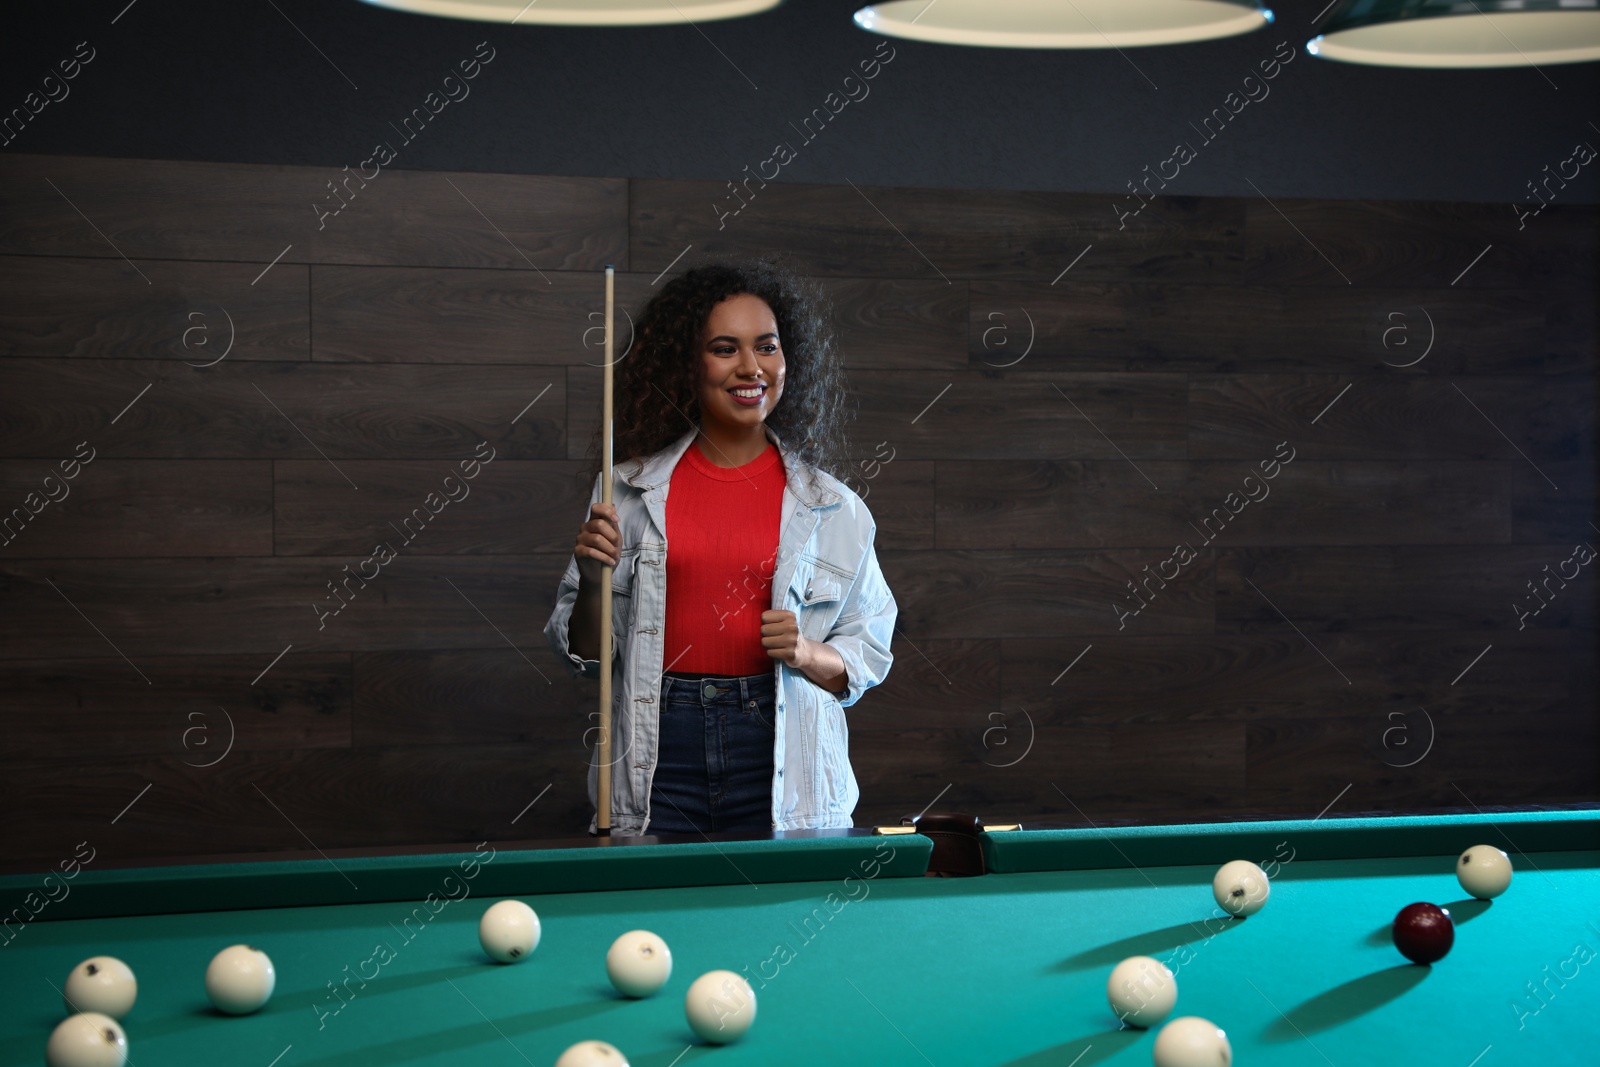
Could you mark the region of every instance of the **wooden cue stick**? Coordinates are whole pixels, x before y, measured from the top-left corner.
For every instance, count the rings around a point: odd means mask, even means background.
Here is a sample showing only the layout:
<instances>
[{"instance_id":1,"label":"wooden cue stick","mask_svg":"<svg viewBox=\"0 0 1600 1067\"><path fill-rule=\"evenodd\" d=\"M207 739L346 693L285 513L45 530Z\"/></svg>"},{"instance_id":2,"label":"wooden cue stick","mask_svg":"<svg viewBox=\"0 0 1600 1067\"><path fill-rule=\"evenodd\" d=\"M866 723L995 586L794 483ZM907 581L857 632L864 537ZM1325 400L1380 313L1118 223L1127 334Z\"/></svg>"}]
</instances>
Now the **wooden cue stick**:
<instances>
[{"instance_id":1,"label":"wooden cue stick","mask_svg":"<svg viewBox=\"0 0 1600 1067\"><path fill-rule=\"evenodd\" d=\"M599 760L597 790L597 835L609 837L611 813L612 685L611 665L613 652L612 615L612 566L608 563L603 566L601 586L600 717ZM608 505L612 503L613 430L614 284L614 267L608 264L605 269L604 351L601 500Z\"/></svg>"}]
</instances>

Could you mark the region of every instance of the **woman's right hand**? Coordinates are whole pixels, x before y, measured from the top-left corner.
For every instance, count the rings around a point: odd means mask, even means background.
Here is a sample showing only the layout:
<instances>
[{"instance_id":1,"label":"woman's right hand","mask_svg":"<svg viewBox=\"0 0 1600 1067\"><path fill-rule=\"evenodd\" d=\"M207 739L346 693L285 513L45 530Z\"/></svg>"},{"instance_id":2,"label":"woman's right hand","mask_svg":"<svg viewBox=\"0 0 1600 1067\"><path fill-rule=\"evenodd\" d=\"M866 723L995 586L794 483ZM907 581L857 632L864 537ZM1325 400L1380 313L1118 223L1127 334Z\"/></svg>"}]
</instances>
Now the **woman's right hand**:
<instances>
[{"instance_id":1,"label":"woman's right hand","mask_svg":"<svg viewBox=\"0 0 1600 1067\"><path fill-rule=\"evenodd\" d=\"M590 518L581 527L576 539L574 555L577 560L582 583L598 586L602 578L602 566L609 563L613 568L619 564L621 540L618 515L615 506L601 502L591 504Z\"/></svg>"}]
</instances>

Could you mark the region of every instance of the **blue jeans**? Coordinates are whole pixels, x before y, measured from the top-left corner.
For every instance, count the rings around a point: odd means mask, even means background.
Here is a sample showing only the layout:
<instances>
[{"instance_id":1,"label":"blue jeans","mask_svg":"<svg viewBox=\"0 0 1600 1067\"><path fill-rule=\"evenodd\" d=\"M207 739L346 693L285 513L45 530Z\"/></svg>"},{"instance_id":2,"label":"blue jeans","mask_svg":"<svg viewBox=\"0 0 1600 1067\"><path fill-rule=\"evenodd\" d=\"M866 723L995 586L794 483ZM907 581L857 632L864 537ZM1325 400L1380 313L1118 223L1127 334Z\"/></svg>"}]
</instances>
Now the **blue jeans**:
<instances>
[{"instance_id":1,"label":"blue jeans","mask_svg":"<svg viewBox=\"0 0 1600 1067\"><path fill-rule=\"evenodd\" d=\"M686 675L669 672L663 679L660 705L658 758L650 793L650 820L646 833L704 833L732 830L771 830L774 765L775 678L772 672L742 677Z\"/></svg>"}]
</instances>

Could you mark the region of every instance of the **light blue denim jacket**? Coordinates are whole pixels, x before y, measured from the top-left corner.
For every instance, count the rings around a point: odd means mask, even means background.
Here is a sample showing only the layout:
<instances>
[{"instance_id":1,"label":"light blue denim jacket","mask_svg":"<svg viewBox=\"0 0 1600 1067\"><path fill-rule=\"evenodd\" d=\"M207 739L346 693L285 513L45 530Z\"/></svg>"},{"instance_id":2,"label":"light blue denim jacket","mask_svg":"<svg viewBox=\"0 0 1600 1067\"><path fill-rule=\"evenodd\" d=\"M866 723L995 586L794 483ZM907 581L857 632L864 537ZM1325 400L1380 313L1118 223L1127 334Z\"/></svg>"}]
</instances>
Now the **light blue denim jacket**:
<instances>
[{"instance_id":1,"label":"light blue denim jacket","mask_svg":"<svg viewBox=\"0 0 1600 1067\"><path fill-rule=\"evenodd\" d=\"M892 662L890 643L898 608L881 572L873 545L876 526L862 498L827 473L802 465L768 425L765 432L780 452L787 473L770 608L795 612L802 635L828 644L840 654L847 672L847 689L837 696L775 659L776 704L772 823L776 830L849 827L860 792L848 758L848 732L843 711L885 678ZM613 503L620 520L621 554L613 575L613 723L611 821L614 835L635 835L647 832L651 783L658 753L658 718L663 676L667 536L664 507L673 470L698 433L698 426L658 454L613 465ZM580 658L569 649L568 628L580 585L575 555L563 574L554 611L544 629L548 644L572 675L599 679L599 660ZM587 782L591 803L597 803L598 746L594 748ZM602 498L597 474L590 504ZM807 470L817 478L814 495L804 476Z\"/></svg>"}]
</instances>

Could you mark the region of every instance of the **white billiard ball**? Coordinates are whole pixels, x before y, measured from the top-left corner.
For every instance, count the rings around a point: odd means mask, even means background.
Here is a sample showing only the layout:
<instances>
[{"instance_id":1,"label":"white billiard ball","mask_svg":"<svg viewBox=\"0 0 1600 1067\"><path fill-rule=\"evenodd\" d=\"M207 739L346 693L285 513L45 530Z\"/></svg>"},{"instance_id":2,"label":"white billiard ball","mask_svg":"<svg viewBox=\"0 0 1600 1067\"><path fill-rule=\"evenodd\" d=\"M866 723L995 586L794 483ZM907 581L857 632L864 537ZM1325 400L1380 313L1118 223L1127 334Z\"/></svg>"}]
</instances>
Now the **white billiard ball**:
<instances>
[{"instance_id":1,"label":"white billiard ball","mask_svg":"<svg viewBox=\"0 0 1600 1067\"><path fill-rule=\"evenodd\" d=\"M123 1067L126 1061L127 1045L125 1034L116 1020L102 1013L89 1012L74 1014L57 1025L49 1039L46 1051L47 1067Z\"/></svg>"},{"instance_id":2,"label":"white billiard ball","mask_svg":"<svg viewBox=\"0 0 1600 1067\"><path fill-rule=\"evenodd\" d=\"M135 1002L137 994L137 981L131 969L120 959L107 956L95 956L77 965L67 979L64 986L64 1002L69 1013L99 1013L119 1020L125 1017Z\"/></svg>"},{"instance_id":3,"label":"white billiard ball","mask_svg":"<svg viewBox=\"0 0 1600 1067\"><path fill-rule=\"evenodd\" d=\"M1113 969L1107 984L1107 995L1111 1008L1121 1022L1133 1027L1147 1028L1159 1023L1169 1015L1174 1006L1177 995L1177 986L1172 972L1158 960L1145 956L1135 956L1124 960Z\"/></svg>"},{"instance_id":4,"label":"white billiard ball","mask_svg":"<svg viewBox=\"0 0 1600 1067\"><path fill-rule=\"evenodd\" d=\"M659 991L670 978L672 967L672 956L669 948L664 940L650 931L634 930L617 937L606 954L606 970L611 982L619 992L630 997L648 997Z\"/></svg>"},{"instance_id":5,"label":"white billiard ball","mask_svg":"<svg viewBox=\"0 0 1600 1067\"><path fill-rule=\"evenodd\" d=\"M703 974L692 983L686 996L685 1007L689 1026L698 1037L711 1044L726 1044L736 1040L749 1030L756 1017L756 1001L754 991L746 980L736 973L725 970L715 970Z\"/></svg>"},{"instance_id":6,"label":"white billiard ball","mask_svg":"<svg viewBox=\"0 0 1600 1067\"><path fill-rule=\"evenodd\" d=\"M532 953L538 946L541 936L541 923L532 907L519 900L509 899L497 902L486 909L480 921L479 938L484 951L494 960L504 963L515 962Z\"/></svg>"},{"instance_id":7,"label":"white billiard ball","mask_svg":"<svg viewBox=\"0 0 1600 1067\"><path fill-rule=\"evenodd\" d=\"M1235 917L1247 917L1260 911L1270 897L1270 884L1267 874L1257 865L1247 860L1235 860L1223 865L1216 873L1213 882L1213 895L1219 907Z\"/></svg>"},{"instance_id":8,"label":"white billiard ball","mask_svg":"<svg viewBox=\"0 0 1600 1067\"><path fill-rule=\"evenodd\" d=\"M219 951L210 963L205 974L206 993L218 1011L234 1015L250 1014L264 1006L271 997L275 987L275 969L266 952L239 943Z\"/></svg>"},{"instance_id":9,"label":"white billiard ball","mask_svg":"<svg viewBox=\"0 0 1600 1067\"><path fill-rule=\"evenodd\" d=\"M629 1067L628 1061L619 1050L606 1042L595 1040L588 1040L572 1045L563 1052L556 1062L555 1067Z\"/></svg>"},{"instance_id":10,"label":"white billiard ball","mask_svg":"<svg viewBox=\"0 0 1600 1067\"><path fill-rule=\"evenodd\" d=\"M1460 856L1456 868L1456 874L1462 887L1474 897L1487 900L1498 896L1507 889L1512 879L1512 866L1506 853L1494 846L1478 845L1465 850Z\"/></svg>"},{"instance_id":11,"label":"white billiard ball","mask_svg":"<svg viewBox=\"0 0 1600 1067\"><path fill-rule=\"evenodd\" d=\"M1213 1023L1197 1016L1185 1016L1171 1021L1159 1033L1154 1044L1153 1053L1155 1067L1230 1067L1232 1060L1231 1046L1224 1032Z\"/></svg>"}]
</instances>

